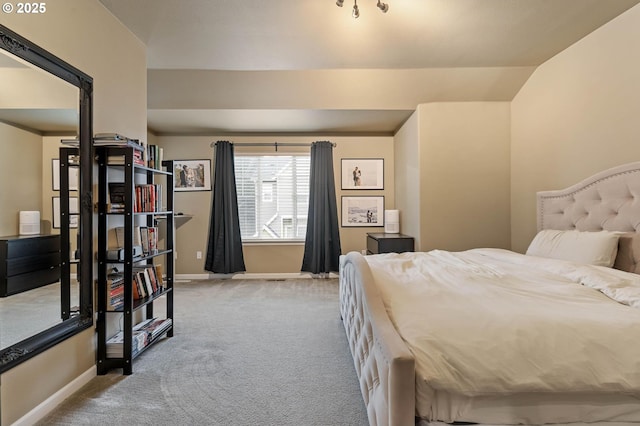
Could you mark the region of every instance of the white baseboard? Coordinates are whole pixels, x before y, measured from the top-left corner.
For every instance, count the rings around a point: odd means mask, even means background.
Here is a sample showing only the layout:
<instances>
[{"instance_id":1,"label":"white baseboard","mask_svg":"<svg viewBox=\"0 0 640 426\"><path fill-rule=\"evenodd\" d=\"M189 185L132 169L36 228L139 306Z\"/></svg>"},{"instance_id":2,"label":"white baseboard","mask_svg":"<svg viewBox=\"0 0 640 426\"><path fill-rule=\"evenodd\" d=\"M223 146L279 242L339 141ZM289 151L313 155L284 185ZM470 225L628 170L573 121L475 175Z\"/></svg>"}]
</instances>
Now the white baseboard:
<instances>
[{"instance_id":1,"label":"white baseboard","mask_svg":"<svg viewBox=\"0 0 640 426\"><path fill-rule=\"evenodd\" d=\"M34 424L43 418L52 411L67 398L77 391L97 375L97 371L96 366L93 366L72 381L15 422L11 426L29 426Z\"/></svg>"},{"instance_id":2,"label":"white baseboard","mask_svg":"<svg viewBox=\"0 0 640 426\"><path fill-rule=\"evenodd\" d=\"M220 274L212 273L210 274L176 274L175 278L175 282L196 280L219 279L261 279L265 280L274 279L310 279L316 277L308 273L248 273L226 274ZM330 273L329 278L337 278L338 274L334 273Z\"/></svg>"}]
</instances>

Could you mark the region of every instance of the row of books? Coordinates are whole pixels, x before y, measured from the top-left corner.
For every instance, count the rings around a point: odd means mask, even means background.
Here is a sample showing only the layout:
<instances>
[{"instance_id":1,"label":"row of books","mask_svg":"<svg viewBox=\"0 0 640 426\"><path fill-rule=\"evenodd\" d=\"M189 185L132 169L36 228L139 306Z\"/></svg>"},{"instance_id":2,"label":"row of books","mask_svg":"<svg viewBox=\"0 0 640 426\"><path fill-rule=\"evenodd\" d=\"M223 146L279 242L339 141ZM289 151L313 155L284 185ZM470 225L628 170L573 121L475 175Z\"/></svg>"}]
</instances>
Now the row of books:
<instances>
[{"instance_id":1,"label":"row of books","mask_svg":"<svg viewBox=\"0 0 640 426\"><path fill-rule=\"evenodd\" d=\"M134 267L133 276L133 296L134 300L142 299L162 290L163 286L161 265L147 265L142 267ZM157 271L159 267L161 271Z\"/></svg>"},{"instance_id":2,"label":"row of books","mask_svg":"<svg viewBox=\"0 0 640 426\"><path fill-rule=\"evenodd\" d=\"M162 290L164 286L163 282L161 265L134 266L132 287L133 289L133 299L136 300L149 296ZM107 310L112 311L121 310L124 306L125 295L124 290L124 276L122 272L109 274L107 280L106 293L107 303Z\"/></svg>"},{"instance_id":3,"label":"row of books","mask_svg":"<svg viewBox=\"0 0 640 426\"><path fill-rule=\"evenodd\" d=\"M169 330L172 325L172 318L161 319L157 318L152 318L143 321L135 325L132 330L133 334L132 349L132 356L136 356L140 351ZM108 338L106 347L107 357L112 358L122 357L124 353L124 331L121 330L109 339Z\"/></svg>"},{"instance_id":4,"label":"row of books","mask_svg":"<svg viewBox=\"0 0 640 426\"><path fill-rule=\"evenodd\" d=\"M147 167L160 170L162 168L163 154L163 148L153 144L147 146Z\"/></svg>"},{"instance_id":5,"label":"row of books","mask_svg":"<svg viewBox=\"0 0 640 426\"><path fill-rule=\"evenodd\" d=\"M162 184L144 184L144 185L135 185L136 196L134 200L134 212L157 212L162 211Z\"/></svg>"},{"instance_id":6,"label":"row of books","mask_svg":"<svg viewBox=\"0 0 640 426\"><path fill-rule=\"evenodd\" d=\"M161 184L139 184L134 187L135 192L133 199L134 203L133 212L158 212L162 211L162 190L163 188ZM125 197L126 191L124 182L109 182L109 202L107 208L107 213L125 213Z\"/></svg>"},{"instance_id":7,"label":"row of books","mask_svg":"<svg viewBox=\"0 0 640 426\"><path fill-rule=\"evenodd\" d=\"M134 226L133 231L133 246L141 246L142 250L142 254L146 255L158 253L158 227L152 226L148 227L142 226ZM125 227L123 226L114 227L116 236L116 240L118 247L125 247Z\"/></svg>"}]
</instances>

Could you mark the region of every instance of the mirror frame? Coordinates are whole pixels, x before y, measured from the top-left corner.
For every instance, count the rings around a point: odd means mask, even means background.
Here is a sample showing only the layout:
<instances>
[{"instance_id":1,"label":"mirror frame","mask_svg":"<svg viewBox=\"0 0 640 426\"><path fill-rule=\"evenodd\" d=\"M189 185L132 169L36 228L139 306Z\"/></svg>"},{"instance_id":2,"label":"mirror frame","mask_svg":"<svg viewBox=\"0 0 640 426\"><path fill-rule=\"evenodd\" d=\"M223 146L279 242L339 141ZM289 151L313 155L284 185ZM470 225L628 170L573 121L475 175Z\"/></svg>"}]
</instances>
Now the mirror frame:
<instances>
[{"instance_id":1,"label":"mirror frame","mask_svg":"<svg viewBox=\"0 0 640 426\"><path fill-rule=\"evenodd\" d=\"M93 185L92 121L93 81L91 77L4 26L0 24L0 48L79 88L79 153L81 166L79 176L79 242L78 247L80 255L78 271L79 291L79 314L37 334L4 349L0 350L0 374L39 354L86 329L93 326L93 218L92 197Z\"/></svg>"}]
</instances>

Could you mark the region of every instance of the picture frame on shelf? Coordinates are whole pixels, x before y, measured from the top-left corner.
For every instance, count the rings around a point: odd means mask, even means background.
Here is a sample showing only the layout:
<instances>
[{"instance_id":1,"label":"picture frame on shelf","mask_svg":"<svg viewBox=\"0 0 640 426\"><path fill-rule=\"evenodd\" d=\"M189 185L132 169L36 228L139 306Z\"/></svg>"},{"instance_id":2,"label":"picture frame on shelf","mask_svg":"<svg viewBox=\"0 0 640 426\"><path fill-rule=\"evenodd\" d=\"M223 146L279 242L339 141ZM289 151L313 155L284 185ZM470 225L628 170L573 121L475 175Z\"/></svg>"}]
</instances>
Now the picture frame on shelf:
<instances>
[{"instance_id":1,"label":"picture frame on shelf","mask_svg":"<svg viewBox=\"0 0 640 426\"><path fill-rule=\"evenodd\" d=\"M69 200L69 228L78 228L79 210L78 197L70 197ZM56 196L52 198L52 227L55 229L59 229L61 225L60 210L60 196Z\"/></svg>"},{"instance_id":2,"label":"picture frame on shelf","mask_svg":"<svg viewBox=\"0 0 640 426\"><path fill-rule=\"evenodd\" d=\"M341 158L341 189L346 190L384 190L384 158Z\"/></svg>"},{"instance_id":3,"label":"picture frame on shelf","mask_svg":"<svg viewBox=\"0 0 640 426\"><path fill-rule=\"evenodd\" d=\"M206 191L211 191L211 159L197 159L195 160L174 160L174 188L175 192Z\"/></svg>"},{"instance_id":4,"label":"picture frame on shelf","mask_svg":"<svg viewBox=\"0 0 640 426\"><path fill-rule=\"evenodd\" d=\"M384 196L341 196L342 222L342 227L384 227Z\"/></svg>"},{"instance_id":5,"label":"picture frame on shelf","mask_svg":"<svg viewBox=\"0 0 640 426\"><path fill-rule=\"evenodd\" d=\"M52 161L52 191L60 191L60 160L55 157ZM79 173L79 168L75 167L68 167L69 175L69 190L74 191L78 190Z\"/></svg>"}]
</instances>

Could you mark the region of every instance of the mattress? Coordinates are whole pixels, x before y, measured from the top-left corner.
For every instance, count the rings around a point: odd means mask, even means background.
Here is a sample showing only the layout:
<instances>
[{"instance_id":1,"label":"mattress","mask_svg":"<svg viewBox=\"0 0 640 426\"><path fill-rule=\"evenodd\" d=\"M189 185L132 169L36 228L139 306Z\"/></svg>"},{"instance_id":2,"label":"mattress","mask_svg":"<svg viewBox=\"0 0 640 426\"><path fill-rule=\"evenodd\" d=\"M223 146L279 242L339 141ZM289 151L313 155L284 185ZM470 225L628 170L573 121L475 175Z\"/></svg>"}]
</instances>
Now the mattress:
<instances>
[{"instance_id":1,"label":"mattress","mask_svg":"<svg viewBox=\"0 0 640 426\"><path fill-rule=\"evenodd\" d=\"M415 358L417 416L431 420L507 423L574 422L582 419L616 421L640 421L640 362L637 356L640 345L640 276L616 270L524 255L500 249L476 249L457 253L438 251L423 253L385 254L366 257L389 317Z\"/></svg>"}]
</instances>

